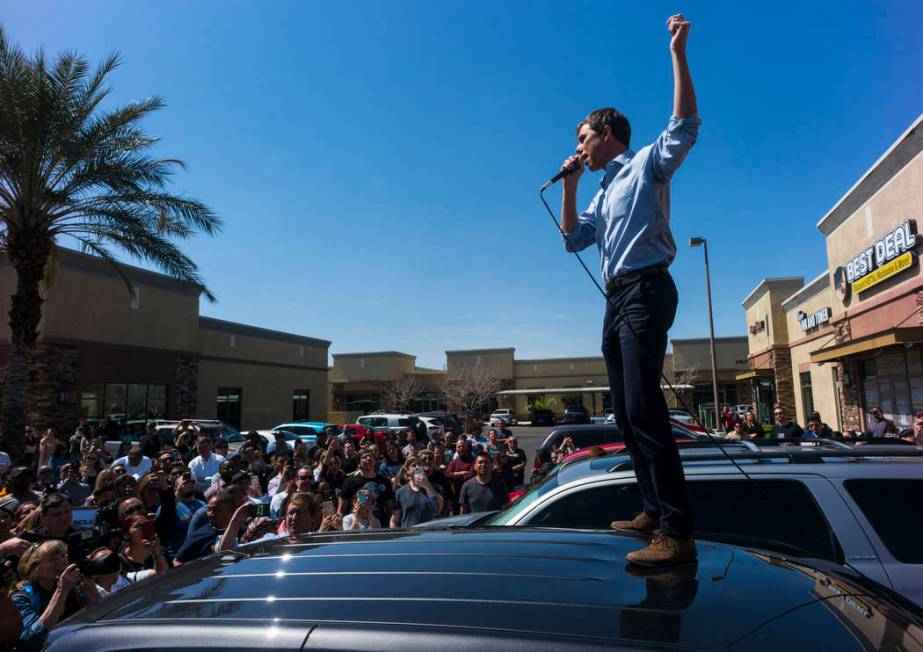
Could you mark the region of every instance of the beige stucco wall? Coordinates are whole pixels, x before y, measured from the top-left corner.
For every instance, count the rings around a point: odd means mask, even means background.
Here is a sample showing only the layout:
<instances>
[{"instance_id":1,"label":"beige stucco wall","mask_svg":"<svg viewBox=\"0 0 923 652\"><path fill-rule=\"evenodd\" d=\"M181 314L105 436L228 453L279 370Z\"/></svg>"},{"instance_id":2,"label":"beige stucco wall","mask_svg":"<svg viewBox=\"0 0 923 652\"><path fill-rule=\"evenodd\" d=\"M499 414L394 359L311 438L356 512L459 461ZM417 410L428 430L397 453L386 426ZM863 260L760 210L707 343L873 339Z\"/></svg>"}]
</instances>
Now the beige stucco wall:
<instances>
[{"instance_id":1,"label":"beige stucco wall","mask_svg":"<svg viewBox=\"0 0 923 652\"><path fill-rule=\"evenodd\" d=\"M514 348L500 349L469 350L461 351L446 351L447 369L449 376L456 370L469 366L482 365L494 377L501 380L511 380L514 376Z\"/></svg>"},{"instance_id":2,"label":"beige stucco wall","mask_svg":"<svg viewBox=\"0 0 923 652\"><path fill-rule=\"evenodd\" d=\"M42 292L46 299L39 328L41 337L183 351L195 351L199 303L198 292L159 275L132 268L125 270L137 290L137 308L132 308L132 297L122 279L105 262L77 253L63 250L59 252L57 276L51 288ZM4 257L0 262L0 312L5 318L10 308L11 295L15 289L15 271ZM0 339L9 339L8 319L0 319Z\"/></svg>"},{"instance_id":3,"label":"beige stucco wall","mask_svg":"<svg viewBox=\"0 0 923 652\"><path fill-rule=\"evenodd\" d=\"M810 354L823 346L832 336L832 329L829 323L803 332L798 319L799 311L810 315L824 308L832 307L834 299L829 277L825 277L824 281L812 292L806 292L804 297L800 296L794 301L786 302L787 327L793 342L819 334L830 334L825 337L816 338L792 345L791 350L793 381L795 389L796 421L804 427L808 416L805 409L801 388L800 374L802 365L810 364ZM819 412L824 421L834 430L842 429L837 414L836 398L832 363L810 365L809 370L811 379L814 410Z\"/></svg>"},{"instance_id":4,"label":"beige stucco wall","mask_svg":"<svg viewBox=\"0 0 923 652\"><path fill-rule=\"evenodd\" d=\"M837 267L843 266L865 248L899 224L909 219L916 219L918 229L923 229L923 205L919 204L923 192L923 151L902 168L859 209L853 213L825 239L831 277ZM905 284L918 284L922 266L917 265L908 270L901 272L894 277L883 281L860 294L853 292L848 308L853 309L884 291ZM833 304L834 316L847 310L838 299Z\"/></svg>"},{"instance_id":5,"label":"beige stucco wall","mask_svg":"<svg viewBox=\"0 0 923 652\"><path fill-rule=\"evenodd\" d=\"M327 411L327 374L323 371L300 369L256 364L244 361L229 361L201 360L199 367L198 404L200 418L216 418L218 387L238 387L242 389L241 408L241 430L269 428L291 420L293 413L292 391L296 389L308 389L310 393L309 416L311 420L325 420Z\"/></svg>"},{"instance_id":6,"label":"beige stucco wall","mask_svg":"<svg viewBox=\"0 0 923 652\"><path fill-rule=\"evenodd\" d=\"M673 351L673 368L678 371L694 369L711 372L711 346L708 338L696 338L698 339L671 340ZM719 372L728 372L723 375L733 378L735 374L747 367L748 342L746 337L733 338L729 337L716 338L716 361Z\"/></svg>"},{"instance_id":7,"label":"beige stucco wall","mask_svg":"<svg viewBox=\"0 0 923 652\"><path fill-rule=\"evenodd\" d=\"M363 382L367 381L386 382L414 372L415 366L415 356L393 352L363 354L334 354L330 377L331 383Z\"/></svg>"},{"instance_id":8,"label":"beige stucco wall","mask_svg":"<svg viewBox=\"0 0 923 652\"><path fill-rule=\"evenodd\" d=\"M747 332L747 341L748 351L750 355L764 350L772 346L786 345L789 341L791 335L788 328L786 311L782 308L781 303L803 286L803 279L766 279L763 286L758 294L749 298L745 305ZM750 327L758 321L766 321L764 330L758 333L752 333Z\"/></svg>"},{"instance_id":9,"label":"beige stucco wall","mask_svg":"<svg viewBox=\"0 0 923 652\"><path fill-rule=\"evenodd\" d=\"M244 325L241 330L234 327L239 325L220 323L203 319L198 330L198 350L202 356L223 358L228 357L239 360L247 360L259 362L271 362L327 369L327 344L280 333L277 337L270 331L249 333Z\"/></svg>"}]
</instances>

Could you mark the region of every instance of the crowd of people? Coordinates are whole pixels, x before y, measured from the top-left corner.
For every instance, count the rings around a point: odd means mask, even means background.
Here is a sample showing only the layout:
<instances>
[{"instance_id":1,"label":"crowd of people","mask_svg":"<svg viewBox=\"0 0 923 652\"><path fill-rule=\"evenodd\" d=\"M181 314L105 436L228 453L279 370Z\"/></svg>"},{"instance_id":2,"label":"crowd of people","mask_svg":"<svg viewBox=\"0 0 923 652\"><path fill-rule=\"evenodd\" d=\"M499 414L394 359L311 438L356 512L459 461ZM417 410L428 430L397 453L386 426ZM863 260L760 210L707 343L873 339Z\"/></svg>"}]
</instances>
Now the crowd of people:
<instances>
[{"instance_id":1,"label":"crowd of people","mask_svg":"<svg viewBox=\"0 0 923 652\"><path fill-rule=\"evenodd\" d=\"M114 456L106 451L107 423L96 427L83 423L65 440L51 427L39 438L28 428L24 464L12 466L8 455L0 451L0 561L3 573L0 599L0 644L12 644L23 650L40 650L51 628L80 609L124 587L212 553L249 543L329 531L411 527L442 516L500 509L509 502L508 492L525 481L526 456L508 429L490 429L485 437L463 434L431 437L423 431L377 432L353 425L344 431L330 426L312 441L286 441L284 433L277 433L273 442L252 431L235 451L220 434L207 434L187 419L165 434L152 424L130 432Z\"/></svg>"},{"instance_id":2,"label":"crowd of people","mask_svg":"<svg viewBox=\"0 0 923 652\"><path fill-rule=\"evenodd\" d=\"M893 420L886 418L878 406L870 408L867 428L865 432L849 429L838 431L832 430L817 411L811 413L804 428L792 420L781 405L775 404L773 411L773 423L766 431L752 410L747 410L743 415L726 405L721 414L721 419L727 439L734 440L785 439L790 440L833 439L857 444L890 439L899 439L907 443L923 447L923 412L916 413L913 428L898 428Z\"/></svg>"}]
</instances>

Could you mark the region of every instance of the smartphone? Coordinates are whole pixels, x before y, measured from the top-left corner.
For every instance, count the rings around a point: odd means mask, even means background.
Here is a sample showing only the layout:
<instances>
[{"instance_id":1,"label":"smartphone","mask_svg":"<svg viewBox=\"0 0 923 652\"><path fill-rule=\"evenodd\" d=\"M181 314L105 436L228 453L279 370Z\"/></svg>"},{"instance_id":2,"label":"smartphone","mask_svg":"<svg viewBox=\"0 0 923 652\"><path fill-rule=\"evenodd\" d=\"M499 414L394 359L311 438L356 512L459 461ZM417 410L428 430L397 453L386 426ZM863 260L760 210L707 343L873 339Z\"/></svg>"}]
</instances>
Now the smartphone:
<instances>
[{"instance_id":1,"label":"smartphone","mask_svg":"<svg viewBox=\"0 0 923 652\"><path fill-rule=\"evenodd\" d=\"M150 541L154 539L156 535L155 525L153 521L148 521L143 523L142 523L140 527L143 540Z\"/></svg>"},{"instance_id":2,"label":"smartphone","mask_svg":"<svg viewBox=\"0 0 923 652\"><path fill-rule=\"evenodd\" d=\"M257 475L251 475L251 479L250 483L252 488L259 490L261 489L261 486L259 478Z\"/></svg>"},{"instance_id":3,"label":"smartphone","mask_svg":"<svg viewBox=\"0 0 923 652\"><path fill-rule=\"evenodd\" d=\"M336 509L333 501L325 501L321 503L323 515L324 517L328 517L332 516L336 513Z\"/></svg>"},{"instance_id":4,"label":"smartphone","mask_svg":"<svg viewBox=\"0 0 923 652\"><path fill-rule=\"evenodd\" d=\"M360 505L365 505L367 502L367 498L368 498L367 494L363 493L359 493L358 496L358 501Z\"/></svg>"},{"instance_id":5,"label":"smartphone","mask_svg":"<svg viewBox=\"0 0 923 652\"><path fill-rule=\"evenodd\" d=\"M270 513L270 506L263 503L258 504L250 504L249 509L249 516L252 518L264 517L264 516L268 517Z\"/></svg>"},{"instance_id":6,"label":"smartphone","mask_svg":"<svg viewBox=\"0 0 923 652\"><path fill-rule=\"evenodd\" d=\"M425 471L424 467L420 466L415 466L414 469L414 476L417 478L421 478L425 475Z\"/></svg>"}]
</instances>

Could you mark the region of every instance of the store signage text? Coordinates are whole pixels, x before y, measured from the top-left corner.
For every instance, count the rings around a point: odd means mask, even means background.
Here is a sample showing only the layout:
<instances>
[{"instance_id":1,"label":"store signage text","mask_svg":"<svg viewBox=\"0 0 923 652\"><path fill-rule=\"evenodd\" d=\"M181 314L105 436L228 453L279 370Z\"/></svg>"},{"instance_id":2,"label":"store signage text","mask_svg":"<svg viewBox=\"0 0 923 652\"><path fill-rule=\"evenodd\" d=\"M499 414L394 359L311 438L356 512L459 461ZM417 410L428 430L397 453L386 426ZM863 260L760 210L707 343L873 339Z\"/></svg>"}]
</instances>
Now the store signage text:
<instances>
[{"instance_id":1,"label":"store signage text","mask_svg":"<svg viewBox=\"0 0 923 652\"><path fill-rule=\"evenodd\" d=\"M801 330L804 331L820 326L828 322L832 315L832 309L828 306L809 315L801 311L798 312L798 318Z\"/></svg>"},{"instance_id":2,"label":"store signage text","mask_svg":"<svg viewBox=\"0 0 923 652\"><path fill-rule=\"evenodd\" d=\"M910 266L913 256L912 250L916 245L916 225L914 220L907 220L896 227L852 259L846 264L846 275L848 282L852 284L855 291L860 292ZM870 281L863 282L866 277Z\"/></svg>"},{"instance_id":3,"label":"store signage text","mask_svg":"<svg viewBox=\"0 0 923 652\"><path fill-rule=\"evenodd\" d=\"M751 334L756 334L762 332L765 328L765 320L760 320L751 325L750 325L749 329Z\"/></svg>"}]
</instances>

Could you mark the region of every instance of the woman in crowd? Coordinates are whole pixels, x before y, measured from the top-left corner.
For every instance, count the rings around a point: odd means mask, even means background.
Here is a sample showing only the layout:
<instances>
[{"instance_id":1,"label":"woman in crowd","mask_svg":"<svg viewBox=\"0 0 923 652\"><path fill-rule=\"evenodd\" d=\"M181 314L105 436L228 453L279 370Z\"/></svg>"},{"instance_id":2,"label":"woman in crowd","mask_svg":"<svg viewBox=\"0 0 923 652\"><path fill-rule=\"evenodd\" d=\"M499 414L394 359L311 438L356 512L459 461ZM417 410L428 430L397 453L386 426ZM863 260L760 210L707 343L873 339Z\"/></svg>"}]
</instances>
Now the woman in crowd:
<instances>
[{"instance_id":1,"label":"woman in crowd","mask_svg":"<svg viewBox=\"0 0 923 652\"><path fill-rule=\"evenodd\" d=\"M82 481L91 487L95 487L97 477L104 468L100 460L99 455L96 451L90 450L83 455L80 461L79 472Z\"/></svg>"},{"instance_id":2,"label":"woman in crowd","mask_svg":"<svg viewBox=\"0 0 923 652\"><path fill-rule=\"evenodd\" d=\"M18 572L23 581L19 589L11 595L22 617L22 632L19 643L19 649L31 652L41 650L47 639L49 630L84 607L99 600L100 596L95 584L83 577L76 564L69 564L66 545L62 541L50 540L29 548L19 561Z\"/></svg>"},{"instance_id":3,"label":"woman in crowd","mask_svg":"<svg viewBox=\"0 0 923 652\"><path fill-rule=\"evenodd\" d=\"M743 423L740 421L735 421L733 425L732 430L726 433L725 438L731 441L738 441L742 439L746 436L743 431Z\"/></svg>"},{"instance_id":4,"label":"woman in crowd","mask_svg":"<svg viewBox=\"0 0 923 652\"><path fill-rule=\"evenodd\" d=\"M764 433L762 426L757 420L754 414L750 409L745 414L742 426L742 431L748 439L753 439L763 437Z\"/></svg>"},{"instance_id":5,"label":"woman in crowd","mask_svg":"<svg viewBox=\"0 0 923 652\"><path fill-rule=\"evenodd\" d=\"M341 462L339 457L328 452L321 457L321 464L314 470L316 482L325 481L334 492L341 488L346 478L346 475L341 467Z\"/></svg>"},{"instance_id":6,"label":"woman in crowd","mask_svg":"<svg viewBox=\"0 0 923 652\"><path fill-rule=\"evenodd\" d=\"M343 455L343 459L342 468L345 474L350 474L356 471L358 467L359 455L355 444L352 440L348 440L342 447Z\"/></svg>"},{"instance_id":7,"label":"woman in crowd","mask_svg":"<svg viewBox=\"0 0 923 652\"><path fill-rule=\"evenodd\" d=\"M120 574L127 583L133 583L150 575L140 572L153 570L157 573L164 573L169 569L169 565L161 547L160 540L155 530L154 522L147 514L134 512L123 517L119 522L125 530L125 544L119 553L121 564Z\"/></svg>"},{"instance_id":8,"label":"woman in crowd","mask_svg":"<svg viewBox=\"0 0 923 652\"><path fill-rule=\"evenodd\" d=\"M492 427L488 432L487 440L484 445L484 449L492 458L501 450L502 446L501 442L498 439L497 431Z\"/></svg>"},{"instance_id":9,"label":"woman in crowd","mask_svg":"<svg viewBox=\"0 0 923 652\"><path fill-rule=\"evenodd\" d=\"M154 520L156 531L161 541L168 541L173 527L176 508L176 501L174 492L170 490L170 484L166 477L160 472L152 472L142 478L137 487L136 496L142 501L148 514L155 514Z\"/></svg>"},{"instance_id":10,"label":"woman in crowd","mask_svg":"<svg viewBox=\"0 0 923 652\"><path fill-rule=\"evenodd\" d=\"M370 491L361 488L356 494L353 503L352 512L343 517L342 524L342 530L371 529L377 529L381 527L380 523L374 514L374 498Z\"/></svg>"},{"instance_id":11,"label":"woman in crowd","mask_svg":"<svg viewBox=\"0 0 923 652\"><path fill-rule=\"evenodd\" d=\"M50 465L50 461L55 452L57 446L61 443L57 436L57 432L55 428L48 428L38 445L38 468L48 465Z\"/></svg>"},{"instance_id":12,"label":"woman in crowd","mask_svg":"<svg viewBox=\"0 0 923 652\"><path fill-rule=\"evenodd\" d=\"M386 447L385 458L379 466L379 472L384 476L392 480L403 468L404 461L399 448L393 443L389 442Z\"/></svg>"}]
</instances>

